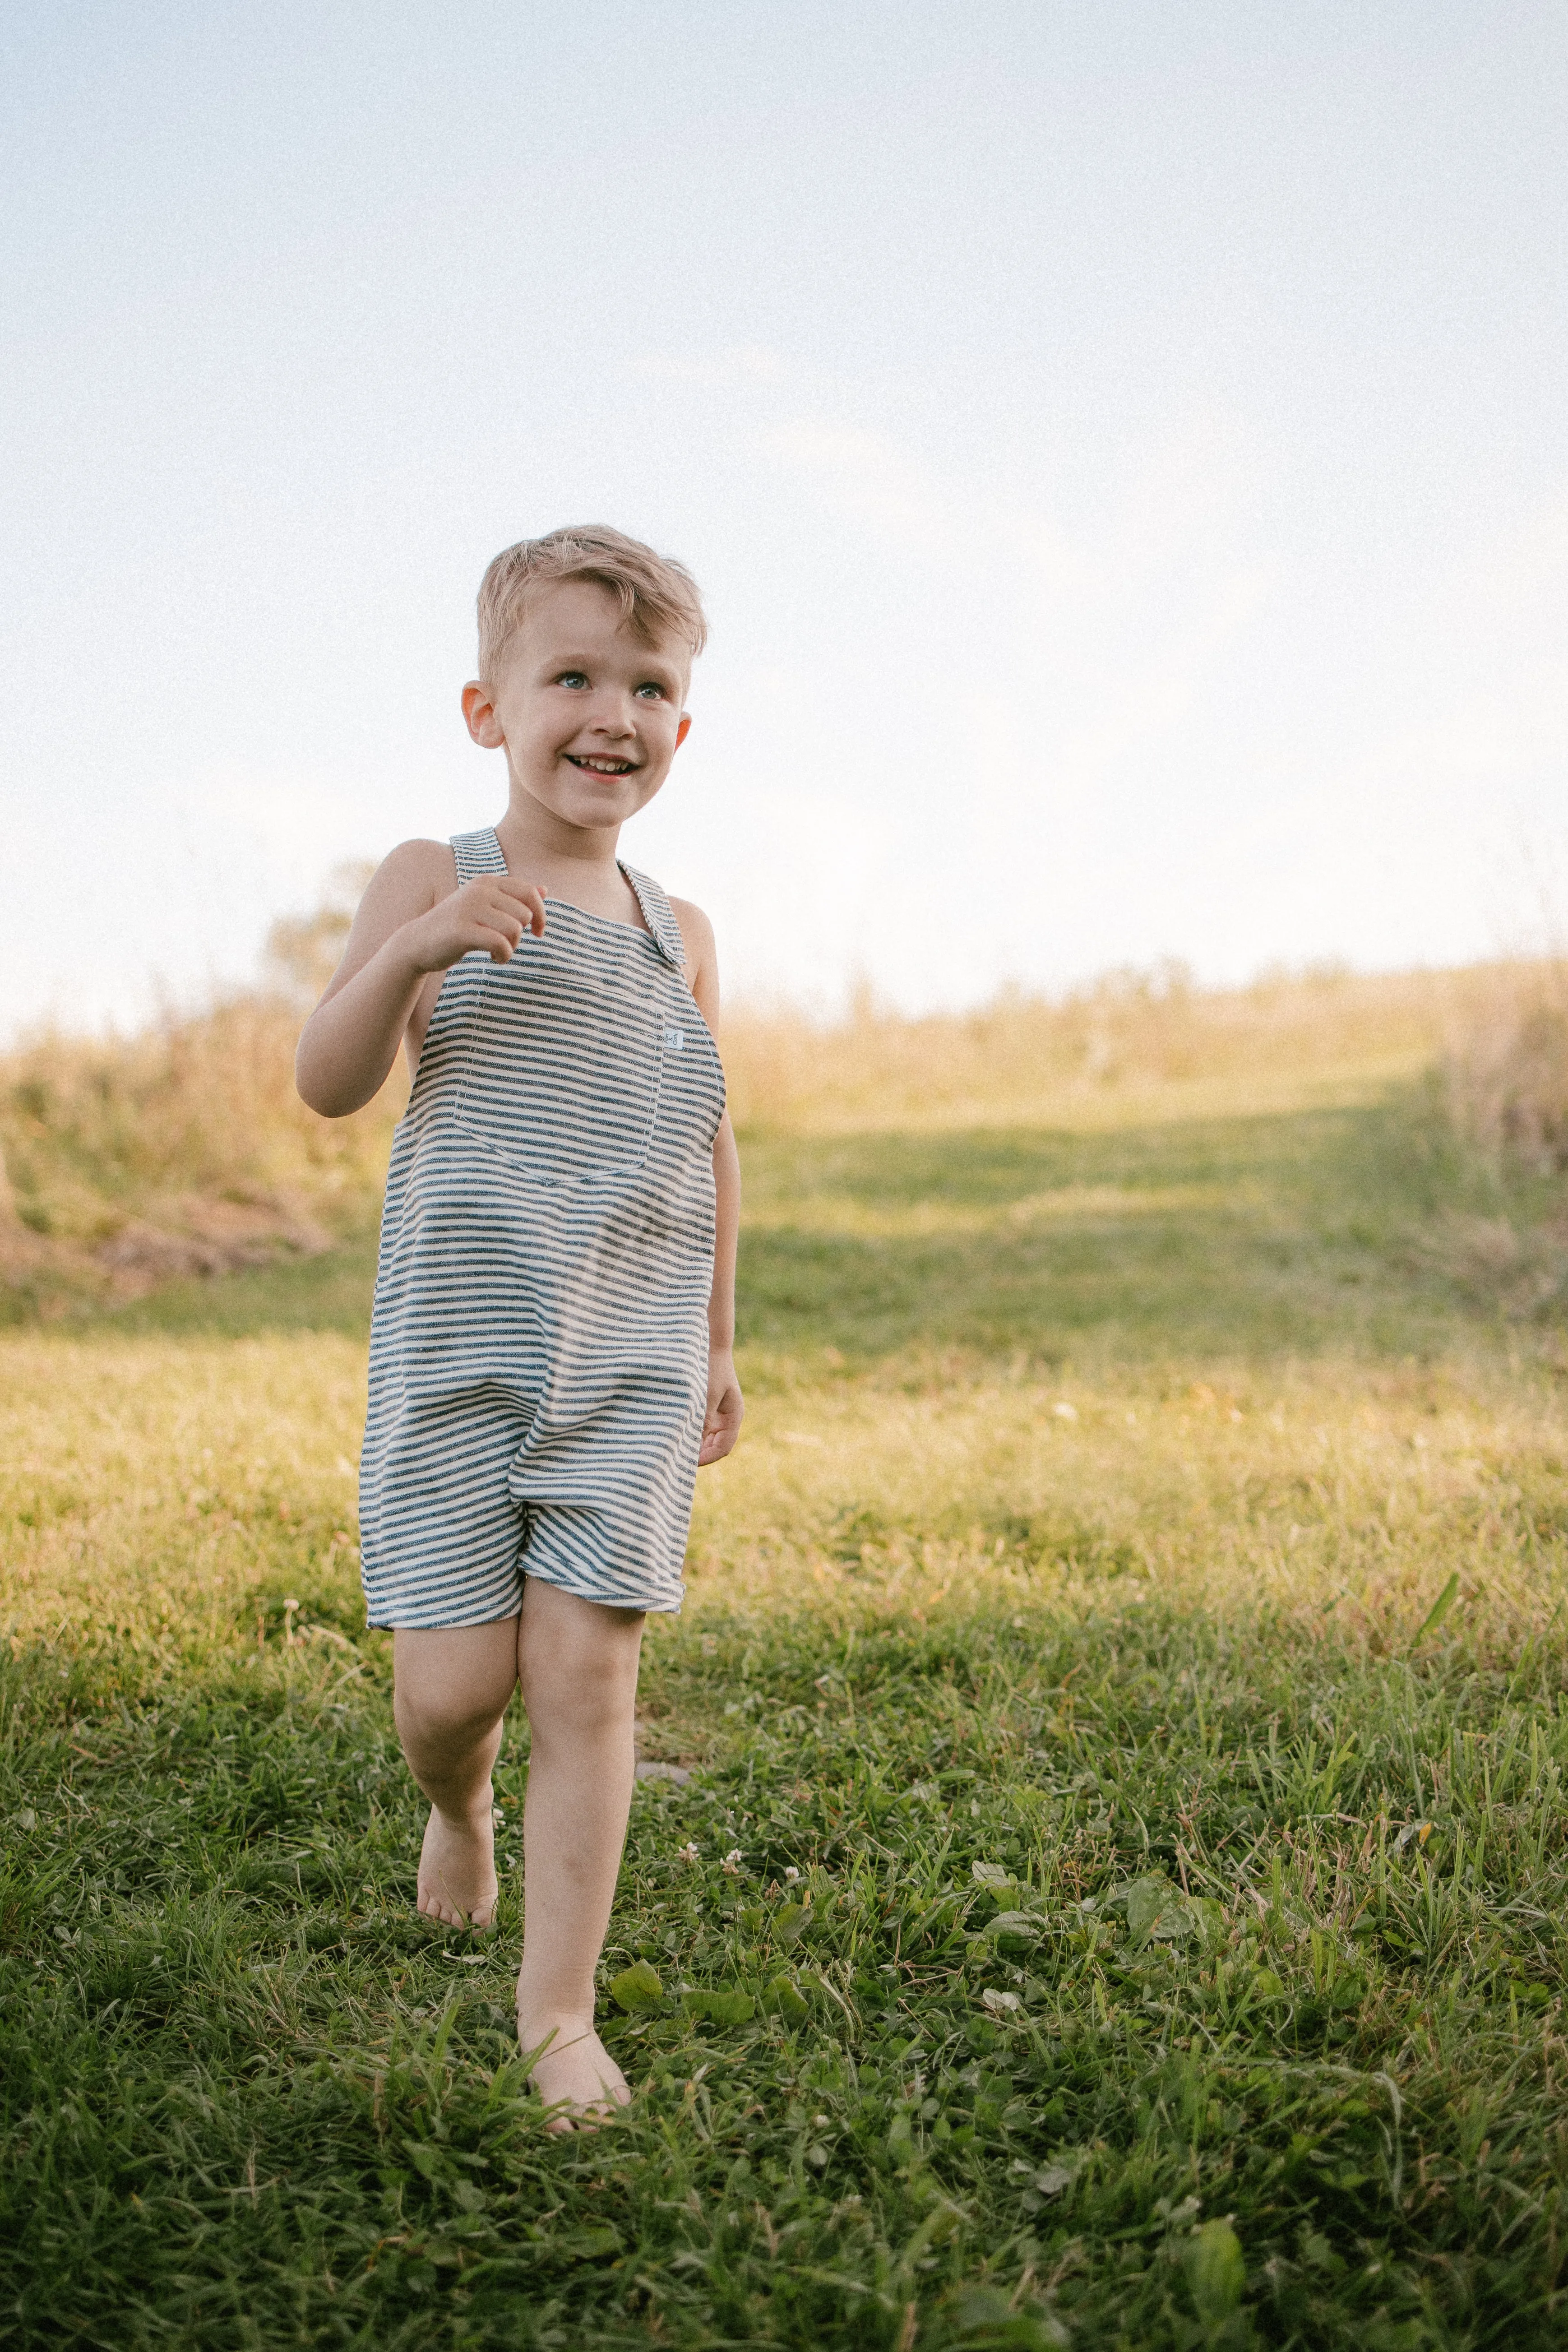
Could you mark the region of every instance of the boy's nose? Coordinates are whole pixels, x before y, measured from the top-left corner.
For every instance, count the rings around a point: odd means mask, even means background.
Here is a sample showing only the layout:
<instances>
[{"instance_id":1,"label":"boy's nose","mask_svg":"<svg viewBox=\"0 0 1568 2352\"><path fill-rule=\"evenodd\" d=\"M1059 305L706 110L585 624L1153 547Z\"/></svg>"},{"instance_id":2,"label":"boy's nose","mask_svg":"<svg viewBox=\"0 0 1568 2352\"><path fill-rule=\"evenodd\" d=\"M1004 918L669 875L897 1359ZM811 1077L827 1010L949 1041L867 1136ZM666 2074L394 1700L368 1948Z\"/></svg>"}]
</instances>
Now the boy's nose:
<instances>
[{"instance_id":1,"label":"boy's nose","mask_svg":"<svg viewBox=\"0 0 1568 2352\"><path fill-rule=\"evenodd\" d=\"M619 736L626 736L636 732L631 712L618 703L595 710L592 721L595 731Z\"/></svg>"}]
</instances>

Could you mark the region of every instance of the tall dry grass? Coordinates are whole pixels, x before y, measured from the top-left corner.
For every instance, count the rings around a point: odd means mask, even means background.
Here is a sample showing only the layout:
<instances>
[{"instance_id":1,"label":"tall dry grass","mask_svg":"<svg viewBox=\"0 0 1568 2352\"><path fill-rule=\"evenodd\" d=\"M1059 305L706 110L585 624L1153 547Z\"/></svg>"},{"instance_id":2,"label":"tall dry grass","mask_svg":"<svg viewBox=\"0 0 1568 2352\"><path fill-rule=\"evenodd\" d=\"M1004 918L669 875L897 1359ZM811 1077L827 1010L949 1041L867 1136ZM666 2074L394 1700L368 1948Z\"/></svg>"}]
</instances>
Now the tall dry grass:
<instances>
[{"instance_id":1,"label":"tall dry grass","mask_svg":"<svg viewBox=\"0 0 1568 2352\"><path fill-rule=\"evenodd\" d=\"M1057 1000L1005 993L974 1012L907 1019L863 996L837 1024L816 1024L795 1009L737 1008L722 1037L732 1106L742 1130L804 1135L1028 1125L1079 1128L1370 1098L1388 1085L1441 1065L1455 1126L1479 1150L1559 1170L1568 1163L1568 989L1560 965L1502 963L1452 971L1369 976L1326 971L1266 978L1241 989L1199 989L1179 971L1114 975ZM268 947L268 986L191 1016L168 1016L132 1037L40 1036L0 1058L0 1296L42 1310L89 1295L132 1296L173 1275L217 1272L287 1251L317 1249L375 1198L405 1092L401 1070L366 1109L347 1120L324 1121L299 1101L290 1073L299 1024L347 929L347 889L313 917L278 929Z\"/></svg>"},{"instance_id":2,"label":"tall dry grass","mask_svg":"<svg viewBox=\"0 0 1568 2352\"><path fill-rule=\"evenodd\" d=\"M1510 1161L1542 1176L1568 1171L1568 961L1557 959L1479 977L1483 988L1466 1032L1451 1044L1443 1064L1450 1116L1461 1135L1495 1162Z\"/></svg>"},{"instance_id":3,"label":"tall dry grass","mask_svg":"<svg viewBox=\"0 0 1568 2352\"><path fill-rule=\"evenodd\" d=\"M261 984L194 1015L169 1014L132 1036L85 1039L45 1033L0 1060L0 1313L60 1308L93 1293L134 1297L175 1276L222 1272L288 1253L325 1249L343 1207L361 1204L378 1191L406 1088L399 1066L374 1103L350 1120L327 1122L303 1106L291 1081L299 1027L336 969L372 866L353 860L333 871L314 910L274 923L265 944Z\"/></svg>"},{"instance_id":4,"label":"tall dry grass","mask_svg":"<svg viewBox=\"0 0 1568 2352\"><path fill-rule=\"evenodd\" d=\"M373 1104L349 1120L325 1121L300 1103L291 1078L300 1009L281 994L237 996L197 1015L166 1018L132 1036L89 1040L46 1034L0 1060L0 1287L45 1308L84 1295L133 1296L174 1275L218 1272L289 1252L324 1248L337 1225L377 1192L405 1089L398 1072Z\"/></svg>"},{"instance_id":5,"label":"tall dry grass","mask_svg":"<svg viewBox=\"0 0 1568 2352\"><path fill-rule=\"evenodd\" d=\"M1217 1109L1267 1110L1331 1099L1354 1100L1464 1052L1473 1028L1494 1018L1499 1005L1527 1001L1537 983L1534 965L1510 964L1366 976L1332 969L1266 976L1243 988L1199 988L1179 971L1114 973L1057 1000L1005 992L976 1011L907 1019L863 997L841 1024L816 1027L792 1010L740 1009L726 1020L723 1045L732 1107L740 1125L806 1134L1016 1125L1091 1126Z\"/></svg>"}]
</instances>

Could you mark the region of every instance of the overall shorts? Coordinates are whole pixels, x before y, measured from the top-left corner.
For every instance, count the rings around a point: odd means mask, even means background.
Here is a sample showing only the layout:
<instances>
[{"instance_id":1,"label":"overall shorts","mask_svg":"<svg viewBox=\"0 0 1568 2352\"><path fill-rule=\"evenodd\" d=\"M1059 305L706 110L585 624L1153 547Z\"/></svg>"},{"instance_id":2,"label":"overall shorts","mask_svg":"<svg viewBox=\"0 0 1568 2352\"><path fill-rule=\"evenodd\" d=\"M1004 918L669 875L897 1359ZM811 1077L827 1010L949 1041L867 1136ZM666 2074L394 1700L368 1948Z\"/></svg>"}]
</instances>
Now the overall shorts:
<instances>
[{"instance_id":1,"label":"overall shorts","mask_svg":"<svg viewBox=\"0 0 1568 2352\"><path fill-rule=\"evenodd\" d=\"M548 898L545 936L527 934L506 965L474 952L446 972L388 1171L372 1327L367 1423L361 1464L361 1551L370 1623L442 1629L489 1622L519 1613L525 1574L600 1603L641 1611L678 1611L696 1463L705 1414L715 1202L710 1150L724 1109L724 1083L715 1043L685 982L682 936L660 887L624 865L647 930ZM453 838L459 883L508 869L493 829Z\"/></svg>"}]
</instances>

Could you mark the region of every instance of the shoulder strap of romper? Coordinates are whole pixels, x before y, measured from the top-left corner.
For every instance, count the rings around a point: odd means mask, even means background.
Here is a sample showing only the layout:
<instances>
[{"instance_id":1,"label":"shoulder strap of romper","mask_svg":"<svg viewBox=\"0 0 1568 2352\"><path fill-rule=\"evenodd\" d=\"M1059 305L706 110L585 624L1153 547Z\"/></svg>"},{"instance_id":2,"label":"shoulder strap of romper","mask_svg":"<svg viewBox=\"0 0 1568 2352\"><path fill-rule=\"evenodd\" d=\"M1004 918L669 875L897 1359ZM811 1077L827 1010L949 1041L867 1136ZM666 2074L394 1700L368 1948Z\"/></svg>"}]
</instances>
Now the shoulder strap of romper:
<instances>
[{"instance_id":1,"label":"shoulder strap of romper","mask_svg":"<svg viewBox=\"0 0 1568 2352\"><path fill-rule=\"evenodd\" d=\"M686 960L683 938L666 893L658 882L622 861L618 861L621 872L633 889L651 935L663 958L679 972L684 972Z\"/></svg>"},{"instance_id":2,"label":"shoulder strap of romper","mask_svg":"<svg viewBox=\"0 0 1568 2352\"><path fill-rule=\"evenodd\" d=\"M637 897L649 931L662 957L679 972L684 971L686 959L683 938L666 893L657 881L620 860L620 868ZM458 887L484 874L504 874L509 870L494 827L489 827L449 837L455 856Z\"/></svg>"},{"instance_id":3,"label":"shoulder strap of romper","mask_svg":"<svg viewBox=\"0 0 1568 2352\"><path fill-rule=\"evenodd\" d=\"M504 874L508 869L494 827L450 836L450 843L455 855L458 887L484 874Z\"/></svg>"}]
</instances>

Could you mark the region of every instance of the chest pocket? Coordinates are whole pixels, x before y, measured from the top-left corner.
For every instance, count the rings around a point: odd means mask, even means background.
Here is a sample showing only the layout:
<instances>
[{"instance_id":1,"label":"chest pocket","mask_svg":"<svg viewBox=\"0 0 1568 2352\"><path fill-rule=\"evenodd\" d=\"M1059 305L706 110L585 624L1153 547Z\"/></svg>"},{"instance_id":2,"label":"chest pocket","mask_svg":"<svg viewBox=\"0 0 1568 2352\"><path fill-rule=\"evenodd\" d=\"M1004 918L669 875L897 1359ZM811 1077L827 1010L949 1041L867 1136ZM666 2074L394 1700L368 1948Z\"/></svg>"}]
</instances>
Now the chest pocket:
<instances>
[{"instance_id":1,"label":"chest pocket","mask_svg":"<svg viewBox=\"0 0 1568 2352\"><path fill-rule=\"evenodd\" d=\"M582 929L553 906L543 940L526 935L510 963L485 969L473 1009L456 1118L474 1140L531 1183L554 1187L608 1181L637 1174L647 1155L658 1116L669 1016L647 970L653 943L622 927L596 926L591 940L574 936Z\"/></svg>"}]
</instances>

